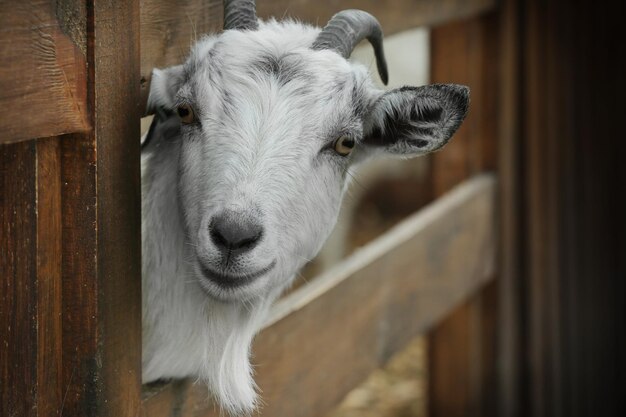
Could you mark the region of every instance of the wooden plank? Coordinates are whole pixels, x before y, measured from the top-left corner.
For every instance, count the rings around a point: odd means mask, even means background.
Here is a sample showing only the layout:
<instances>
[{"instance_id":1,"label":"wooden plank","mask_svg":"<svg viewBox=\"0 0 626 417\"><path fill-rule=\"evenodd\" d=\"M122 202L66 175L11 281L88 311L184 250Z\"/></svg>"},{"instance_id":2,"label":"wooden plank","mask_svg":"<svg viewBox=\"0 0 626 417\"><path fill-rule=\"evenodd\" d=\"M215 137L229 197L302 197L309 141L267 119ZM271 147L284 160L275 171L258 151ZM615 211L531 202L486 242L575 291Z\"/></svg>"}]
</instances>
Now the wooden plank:
<instances>
[{"instance_id":1,"label":"wooden plank","mask_svg":"<svg viewBox=\"0 0 626 417\"><path fill-rule=\"evenodd\" d=\"M2 19L12 24L2 28L2 55L8 54L5 34L52 58L49 68L39 68L56 72L54 65L61 65L67 79L63 87L77 98L83 93L96 129L87 133L0 145L0 283L2 290L0 308L1 415L20 416L30 415L80 417L110 416L135 417L140 408L141 342L140 251L139 90L139 2L116 3L92 1L84 5L69 1L32 2L10 5L2 3ZM75 41L83 36L83 56L76 65L84 69L88 66L89 89L73 91L74 74L61 53L57 31L62 29ZM57 131L57 125L45 119L51 115L37 105L37 97L14 93L21 106L31 106L28 121L19 119L25 136ZM66 112L63 101L43 88L48 104ZM30 40L12 25L24 23L23 31L36 31L38 36ZM1 72L2 84L12 82L13 72ZM14 109L7 108L2 117L2 129ZM22 138L3 131L2 141ZM57 28L56 18L73 25ZM38 88L39 79L26 86ZM25 6L33 6L27 19ZM43 118L29 125L33 116ZM59 116L58 124L65 126L63 117ZM41 38L48 42L42 50ZM37 79L38 72L27 75ZM82 130L73 125L70 130Z\"/></svg>"},{"instance_id":2,"label":"wooden plank","mask_svg":"<svg viewBox=\"0 0 626 417\"><path fill-rule=\"evenodd\" d=\"M562 203L560 178L557 173L562 170L563 158L557 156L560 147L558 130L566 128L566 123L554 106L569 107L570 103L547 99L549 97L562 97L558 90L561 85L560 80L569 78L567 73L555 73L555 62L550 58L557 52L551 30L530 30L526 32L525 46L525 98L529 105L526 109L524 130L528 136L523 149L528 165L525 171L525 209L532 221L527 224L528 232L525 248L529 261L526 265L528 276L527 287L533 298L534 307L528 310L529 314L528 352L533 374L533 384L529 387L530 403L529 414L539 417L557 417L564 416L560 407L561 372L560 349L561 338L559 333L561 293L559 278L562 265L559 261L559 210ZM525 16L528 24L537 25L552 24L553 18L550 8L531 0L525 6Z\"/></svg>"},{"instance_id":3,"label":"wooden plank","mask_svg":"<svg viewBox=\"0 0 626 417\"><path fill-rule=\"evenodd\" d=\"M62 176L62 234L63 238L62 259L62 330L63 371L62 386L63 396L61 409L65 416L93 415L95 411L94 399L96 398L97 388L94 381L97 377L97 370L95 359L97 348L97 320L98 308L97 304L96 245L95 234L97 210L95 177L96 173L95 163L96 159L95 147L91 135L74 135L61 142Z\"/></svg>"},{"instance_id":4,"label":"wooden plank","mask_svg":"<svg viewBox=\"0 0 626 417\"><path fill-rule=\"evenodd\" d=\"M140 195L139 151L139 84L139 8L137 2L92 2L88 3L88 24L89 98L94 120L94 132L84 135L73 135L62 142L63 214L63 416L136 416L140 407L141 344Z\"/></svg>"},{"instance_id":5,"label":"wooden plank","mask_svg":"<svg viewBox=\"0 0 626 417\"><path fill-rule=\"evenodd\" d=\"M0 416L27 416L37 405L37 294L36 203L36 149L34 141L11 145L1 145L0 150L0 385Z\"/></svg>"},{"instance_id":6,"label":"wooden plank","mask_svg":"<svg viewBox=\"0 0 626 417\"><path fill-rule=\"evenodd\" d=\"M17 2L0 2L0 106L3 110L0 116L0 143L11 142L89 130L90 126L87 107L86 74L85 8L78 1L72 0L53 1L49 0L29 0Z\"/></svg>"},{"instance_id":7,"label":"wooden plank","mask_svg":"<svg viewBox=\"0 0 626 417\"><path fill-rule=\"evenodd\" d=\"M61 165L60 138L55 137L36 141L37 157L37 279L37 311L36 324L38 336L37 341L37 416L50 416L58 414L62 406L62 263L62 221L61 198Z\"/></svg>"},{"instance_id":8,"label":"wooden plank","mask_svg":"<svg viewBox=\"0 0 626 417\"><path fill-rule=\"evenodd\" d=\"M516 0L507 0L502 3L502 8L499 14L500 24L500 63L498 129L499 142L498 147L500 227L499 282L499 304L497 360L498 365L496 394L497 402L497 415L504 417L516 417L527 416L526 403L521 396L522 379L519 359L524 349L522 341L523 332L520 314L520 308L524 291L521 280L524 268L521 255L522 221L523 215L521 177L522 155L521 125L522 87L520 80L522 52L521 25L522 15L520 2Z\"/></svg>"},{"instance_id":9,"label":"wooden plank","mask_svg":"<svg viewBox=\"0 0 626 417\"><path fill-rule=\"evenodd\" d=\"M2 249L0 253L3 298L0 307L2 342L0 349L3 360L3 370L0 381L8 397L3 397L1 415L58 415L62 407L62 364L61 237L61 169L60 138L50 138L0 146L0 158L2 159L0 200Z\"/></svg>"},{"instance_id":10,"label":"wooden plank","mask_svg":"<svg viewBox=\"0 0 626 417\"><path fill-rule=\"evenodd\" d=\"M624 87L624 63L615 60L611 51L618 46L616 39L620 37L624 3L608 3L604 8L589 8L582 4L569 5L566 1L554 0L549 2L529 1L523 3L523 56L521 72L523 91L521 111L524 135L521 139L524 157L522 170L524 227L522 254L525 267L523 271L522 319L524 336L520 360L526 377L521 393L529 406L526 416L551 416L622 415L625 406L620 387L623 382L624 356L623 328L624 286L624 165L616 146L623 134L618 121L626 108L620 97Z\"/></svg>"},{"instance_id":11,"label":"wooden plank","mask_svg":"<svg viewBox=\"0 0 626 417\"><path fill-rule=\"evenodd\" d=\"M140 164L140 90L138 81L140 77L140 23L139 1L117 2L102 2L93 0L93 7L93 49L94 71L92 79L94 94L96 155L97 159L97 264L100 348L97 358L101 363L97 417L135 417L139 414L141 397L141 191Z\"/></svg>"},{"instance_id":12,"label":"wooden plank","mask_svg":"<svg viewBox=\"0 0 626 417\"><path fill-rule=\"evenodd\" d=\"M497 0L349 0L335 1L301 0L296 2L288 0L257 0L258 15L263 18L275 17L280 18L289 16L305 22L323 26L333 14L343 9L356 8L365 10L375 15L380 21L386 34L391 34L423 25L434 25L479 14L494 7ZM194 40L207 33L216 33L222 30L223 9L221 0L192 0L182 4L165 0L141 0L141 78L143 103L147 97L152 69L165 67L181 63L187 55L190 47Z\"/></svg>"},{"instance_id":13,"label":"wooden plank","mask_svg":"<svg viewBox=\"0 0 626 417\"><path fill-rule=\"evenodd\" d=\"M480 176L465 183L400 224L360 250L341 264L279 301L274 307L266 328L254 342L254 360L258 383L263 393L264 406L261 414L269 416L319 416L338 403L344 395L370 372L381 365L414 336L429 329L493 276L494 262L494 218L495 180L489 176ZM153 417L176 415L182 417L218 415L211 404L206 404L206 388L186 382L174 386L170 385L147 393L143 405L143 415Z\"/></svg>"},{"instance_id":14,"label":"wooden plank","mask_svg":"<svg viewBox=\"0 0 626 417\"><path fill-rule=\"evenodd\" d=\"M557 0L547 2L510 0L505 2L504 61L502 92L502 162L503 270L506 286L501 300L506 306L501 323L503 329L499 362L506 364L501 371L500 416L555 416L623 415L626 410L622 393L624 361L623 314L626 292L624 287L626 242L625 201L623 197L626 170L616 144L623 135L618 120L626 109L620 92L624 90L624 63L616 59L613 52L618 48L624 4L611 2L600 8Z\"/></svg>"},{"instance_id":15,"label":"wooden plank","mask_svg":"<svg viewBox=\"0 0 626 417\"><path fill-rule=\"evenodd\" d=\"M498 77L497 56L498 49L497 22L493 13L466 21L456 22L434 29L431 33L431 81L442 83L454 82L468 85L471 90L472 101L467 119L445 150L432 156L433 191L435 196L443 194L454 185L479 172L495 169L496 153L497 102L492 81ZM496 344L495 322L497 294L495 286L491 285L475 296L434 329L429 338L429 416L482 416L495 415L495 397L489 393L495 386L495 363L487 356L494 353Z\"/></svg>"},{"instance_id":16,"label":"wooden plank","mask_svg":"<svg viewBox=\"0 0 626 417\"><path fill-rule=\"evenodd\" d=\"M491 14L483 17L453 23L433 29L431 33L431 83L457 83L469 86L471 93L471 102L468 116L443 152L434 153L431 157L431 175L433 179L433 190L435 198L450 190L453 186L480 172L496 169L497 130L496 99L492 81L498 76L497 57L497 31L495 15Z\"/></svg>"}]
</instances>

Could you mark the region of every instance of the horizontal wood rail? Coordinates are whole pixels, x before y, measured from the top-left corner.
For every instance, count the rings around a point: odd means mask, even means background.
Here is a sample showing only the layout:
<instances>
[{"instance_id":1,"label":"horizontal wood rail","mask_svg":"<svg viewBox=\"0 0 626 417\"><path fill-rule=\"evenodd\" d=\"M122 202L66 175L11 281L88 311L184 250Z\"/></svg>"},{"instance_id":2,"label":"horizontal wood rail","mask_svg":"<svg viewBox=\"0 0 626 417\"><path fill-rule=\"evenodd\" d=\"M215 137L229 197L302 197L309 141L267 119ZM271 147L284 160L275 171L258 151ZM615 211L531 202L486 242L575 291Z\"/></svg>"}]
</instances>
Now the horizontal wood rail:
<instances>
[{"instance_id":1,"label":"horizontal wood rail","mask_svg":"<svg viewBox=\"0 0 626 417\"><path fill-rule=\"evenodd\" d=\"M495 250L495 178L489 175L479 175L465 182L361 249L336 267L285 297L275 305L266 326L254 343L254 362L265 406L261 414L268 416L312 417L321 415L339 402L345 394L408 342L414 336L431 328L464 300L476 292L494 276ZM216 416L220 413L207 399L206 387L186 381L180 381L163 386L144 390L143 417L187 417Z\"/></svg>"},{"instance_id":2,"label":"horizontal wood rail","mask_svg":"<svg viewBox=\"0 0 626 417\"><path fill-rule=\"evenodd\" d=\"M85 132L92 129L87 104L87 18L84 5L77 1L61 0L56 2L43 0L27 0L18 2L0 2L0 106L0 144L76 132Z\"/></svg>"}]
</instances>

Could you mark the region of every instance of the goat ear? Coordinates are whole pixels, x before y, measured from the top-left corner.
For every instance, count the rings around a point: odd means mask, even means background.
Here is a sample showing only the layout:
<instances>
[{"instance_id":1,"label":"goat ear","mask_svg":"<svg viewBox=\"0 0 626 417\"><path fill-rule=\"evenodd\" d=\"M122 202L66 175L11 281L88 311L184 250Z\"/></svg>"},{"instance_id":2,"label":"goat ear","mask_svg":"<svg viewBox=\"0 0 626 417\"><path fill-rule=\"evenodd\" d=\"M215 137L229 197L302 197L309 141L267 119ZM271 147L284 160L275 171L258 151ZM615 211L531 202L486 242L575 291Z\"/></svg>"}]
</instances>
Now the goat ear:
<instances>
[{"instance_id":1,"label":"goat ear","mask_svg":"<svg viewBox=\"0 0 626 417\"><path fill-rule=\"evenodd\" d=\"M437 150L444 146L459 127L467 114L469 103L469 89L464 86L452 84L436 84L422 87L404 87L384 93L373 105L365 129L364 144L370 147L377 148L389 153L402 156L416 156Z\"/></svg>"},{"instance_id":2,"label":"goat ear","mask_svg":"<svg viewBox=\"0 0 626 417\"><path fill-rule=\"evenodd\" d=\"M149 95L147 105L147 111L149 114L155 112L159 109L173 110L174 104L174 99L176 94L183 82L183 65L178 65L161 70L154 68L152 74Z\"/></svg>"}]
</instances>

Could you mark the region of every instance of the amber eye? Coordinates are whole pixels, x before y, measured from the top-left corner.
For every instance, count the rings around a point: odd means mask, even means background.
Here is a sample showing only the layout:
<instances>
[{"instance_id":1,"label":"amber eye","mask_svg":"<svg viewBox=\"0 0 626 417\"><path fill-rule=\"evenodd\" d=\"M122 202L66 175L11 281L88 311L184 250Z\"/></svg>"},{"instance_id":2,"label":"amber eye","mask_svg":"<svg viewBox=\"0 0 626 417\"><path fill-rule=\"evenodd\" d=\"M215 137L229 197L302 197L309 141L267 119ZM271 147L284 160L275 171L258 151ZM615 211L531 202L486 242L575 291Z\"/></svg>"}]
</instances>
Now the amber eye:
<instances>
[{"instance_id":1,"label":"amber eye","mask_svg":"<svg viewBox=\"0 0 626 417\"><path fill-rule=\"evenodd\" d=\"M354 139L349 136L344 136L339 137L335 142L334 147L336 152L340 155L345 156L349 155L353 149L355 145Z\"/></svg>"},{"instance_id":2,"label":"amber eye","mask_svg":"<svg viewBox=\"0 0 626 417\"><path fill-rule=\"evenodd\" d=\"M189 104L181 104L181 105L177 107L177 112L180 118L182 123L187 124L192 123L195 119L194 112L192 108Z\"/></svg>"}]
</instances>

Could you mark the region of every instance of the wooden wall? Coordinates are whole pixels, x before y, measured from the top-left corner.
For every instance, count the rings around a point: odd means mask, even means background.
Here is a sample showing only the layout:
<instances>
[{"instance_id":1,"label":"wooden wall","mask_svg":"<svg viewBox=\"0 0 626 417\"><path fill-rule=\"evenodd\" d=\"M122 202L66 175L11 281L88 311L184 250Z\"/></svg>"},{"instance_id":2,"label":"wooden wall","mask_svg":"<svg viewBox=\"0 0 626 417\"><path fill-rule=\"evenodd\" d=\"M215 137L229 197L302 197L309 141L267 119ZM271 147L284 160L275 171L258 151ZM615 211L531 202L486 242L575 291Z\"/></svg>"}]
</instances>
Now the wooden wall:
<instances>
[{"instance_id":1,"label":"wooden wall","mask_svg":"<svg viewBox=\"0 0 626 417\"><path fill-rule=\"evenodd\" d=\"M607 2L600 7L587 2L503 0L496 16L441 26L433 31L433 80L460 79L474 86L479 79L479 106L472 102L471 110L491 108L496 122L481 119L489 133L476 129L475 120L467 124L447 150L435 156L433 180L437 191L486 163L498 169L500 189L500 263L496 283L451 315L430 334L430 413L434 416L570 416L623 415L625 398L619 391L625 376L623 322L625 299L625 211L626 170L620 160L622 135L619 121L624 113L625 71L621 52L620 21L626 8L619 2ZM481 52L498 64L489 75L481 71ZM477 44L482 29L492 27L492 31ZM497 136L497 147L490 149L489 136Z\"/></svg>"},{"instance_id":2,"label":"wooden wall","mask_svg":"<svg viewBox=\"0 0 626 417\"><path fill-rule=\"evenodd\" d=\"M503 139L501 179L504 186L503 214L502 299L507 310L501 315L499 407L501 416L615 416L624 414L624 339L623 334L625 295L625 204L626 176L621 157L621 119L626 109L623 98L625 87L621 29L625 8L622 2L606 2L601 5L581 1L504 1L503 54L501 88L502 118L499 131Z\"/></svg>"},{"instance_id":3,"label":"wooden wall","mask_svg":"<svg viewBox=\"0 0 626 417\"><path fill-rule=\"evenodd\" d=\"M139 93L139 3L119 3L32 0L0 3L1 35L0 101L3 107L0 124L0 416L135 416L140 405L141 306L140 289L140 262Z\"/></svg>"}]
</instances>

